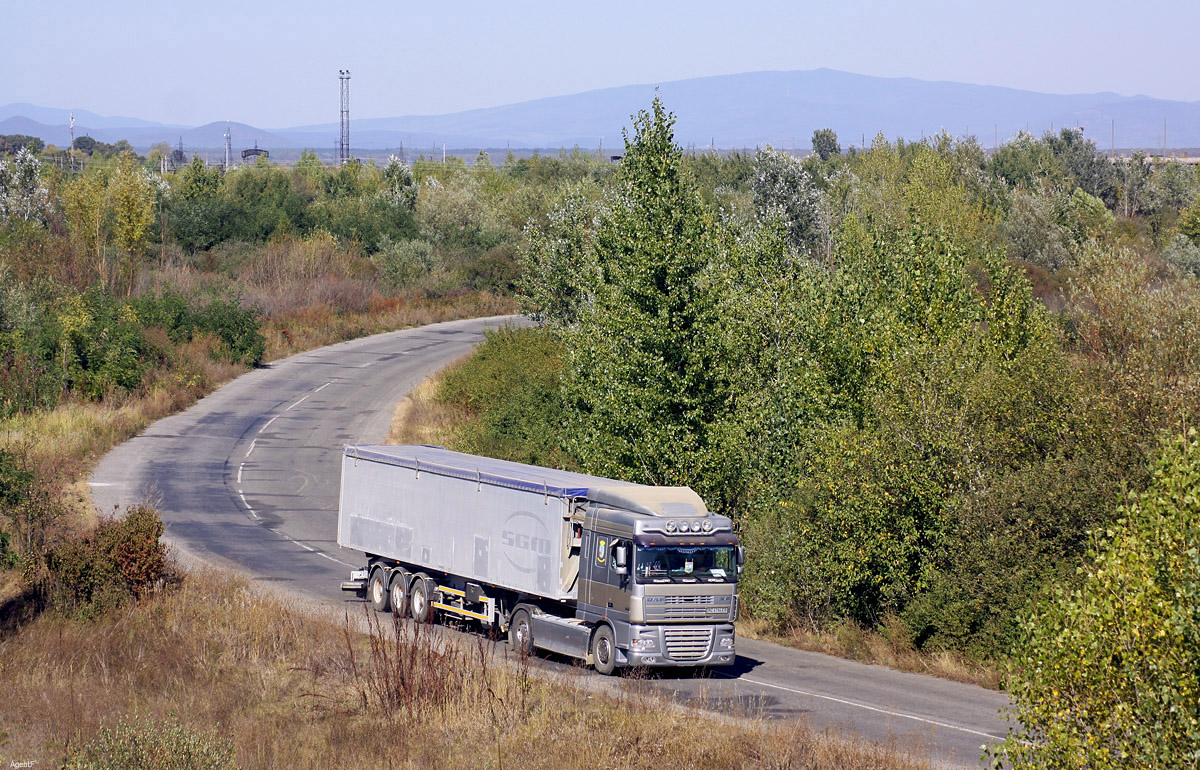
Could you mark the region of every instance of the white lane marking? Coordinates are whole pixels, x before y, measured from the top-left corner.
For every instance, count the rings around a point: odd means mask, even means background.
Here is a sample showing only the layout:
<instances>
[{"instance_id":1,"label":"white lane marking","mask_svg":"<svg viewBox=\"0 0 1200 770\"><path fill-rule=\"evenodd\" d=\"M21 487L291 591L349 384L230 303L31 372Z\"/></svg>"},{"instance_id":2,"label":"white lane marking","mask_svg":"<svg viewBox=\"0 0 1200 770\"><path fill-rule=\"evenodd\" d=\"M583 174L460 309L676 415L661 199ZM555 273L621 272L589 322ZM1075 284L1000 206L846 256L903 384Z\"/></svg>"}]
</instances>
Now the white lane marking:
<instances>
[{"instance_id":1,"label":"white lane marking","mask_svg":"<svg viewBox=\"0 0 1200 770\"><path fill-rule=\"evenodd\" d=\"M359 365L357 368L365 368L370 366L373 365L374 361L370 361L372 362L367 362Z\"/></svg>"},{"instance_id":2,"label":"white lane marking","mask_svg":"<svg viewBox=\"0 0 1200 770\"><path fill-rule=\"evenodd\" d=\"M259 432L260 434L264 432L268 426L272 423L277 419L278 415L276 415L269 420L260 428Z\"/></svg>"},{"instance_id":3,"label":"white lane marking","mask_svg":"<svg viewBox=\"0 0 1200 770\"><path fill-rule=\"evenodd\" d=\"M113 482L88 482L88 486L95 487L102 487L121 486L124 484Z\"/></svg>"},{"instance_id":4,"label":"white lane marking","mask_svg":"<svg viewBox=\"0 0 1200 770\"><path fill-rule=\"evenodd\" d=\"M332 383L328 382L323 385L317 388L312 392L317 393L318 393L322 390L327 387Z\"/></svg>"},{"instance_id":5,"label":"white lane marking","mask_svg":"<svg viewBox=\"0 0 1200 770\"><path fill-rule=\"evenodd\" d=\"M315 552L320 556L321 556L331 561L353 568L357 568L362 565L356 565L345 562L321 551Z\"/></svg>"},{"instance_id":6,"label":"white lane marking","mask_svg":"<svg viewBox=\"0 0 1200 770\"><path fill-rule=\"evenodd\" d=\"M242 490L238 489L238 493L243 503L247 510L253 518L257 519L260 517L249 504Z\"/></svg>"},{"instance_id":7,"label":"white lane marking","mask_svg":"<svg viewBox=\"0 0 1200 770\"><path fill-rule=\"evenodd\" d=\"M237 477L237 483L240 485L242 481L243 470L246 462L242 462L239 466Z\"/></svg>"},{"instance_id":8,"label":"white lane marking","mask_svg":"<svg viewBox=\"0 0 1200 770\"><path fill-rule=\"evenodd\" d=\"M309 398L309 395L306 395L285 409L285 411L289 411L303 402Z\"/></svg>"},{"instance_id":9,"label":"white lane marking","mask_svg":"<svg viewBox=\"0 0 1200 770\"><path fill-rule=\"evenodd\" d=\"M356 565L350 564L341 560L331 556L292 537L279 529L272 529L276 534L310 552L327 559L352 568L357 568Z\"/></svg>"},{"instance_id":10,"label":"white lane marking","mask_svg":"<svg viewBox=\"0 0 1200 770\"><path fill-rule=\"evenodd\" d=\"M913 715L872 706L836 697L751 679L743 676L737 677L721 672L716 672L719 676L736 681L743 681L748 683L839 703L892 716L913 720L966 733L999 740L1005 737Z\"/></svg>"},{"instance_id":11,"label":"white lane marking","mask_svg":"<svg viewBox=\"0 0 1200 770\"><path fill-rule=\"evenodd\" d=\"M250 447L244 457L248 458L253 451L255 447L257 439L253 439L251 443Z\"/></svg>"}]
</instances>

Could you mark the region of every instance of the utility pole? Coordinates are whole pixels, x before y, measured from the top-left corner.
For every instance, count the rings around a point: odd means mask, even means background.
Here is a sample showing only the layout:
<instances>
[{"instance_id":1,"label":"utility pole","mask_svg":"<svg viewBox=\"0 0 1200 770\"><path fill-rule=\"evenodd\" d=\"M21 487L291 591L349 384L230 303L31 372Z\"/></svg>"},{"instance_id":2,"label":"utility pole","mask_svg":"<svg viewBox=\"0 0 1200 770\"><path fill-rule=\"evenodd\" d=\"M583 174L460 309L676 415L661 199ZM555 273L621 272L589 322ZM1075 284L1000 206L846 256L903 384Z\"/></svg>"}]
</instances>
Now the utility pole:
<instances>
[{"instance_id":1,"label":"utility pole","mask_svg":"<svg viewBox=\"0 0 1200 770\"><path fill-rule=\"evenodd\" d=\"M75 168L74 155L75 129L75 118L72 111L69 116L71 143L70 149L71 169L73 172Z\"/></svg>"},{"instance_id":2,"label":"utility pole","mask_svg":"<svg viewBox=\"0 0 1200 770\"><path fill-rule=\"evenodd\" d=\"M224 135L225 144L225 148L224 171L228 172L230 168L231 158L231 125L227 123L227 129Z\"/></svg>"},{"instance_id":3,"label":"utility pole","mask_svg":"<svg viewBox=\"0 0 1200 770\"><path fill-rule=\"evenodd\" d=\"M339 156L339 162L343 165L349 161L350 157L349 130L349 82L351 75L350 70L339 70L339 74L341 98L341 126Z\"/></svg>"}]
</instances>

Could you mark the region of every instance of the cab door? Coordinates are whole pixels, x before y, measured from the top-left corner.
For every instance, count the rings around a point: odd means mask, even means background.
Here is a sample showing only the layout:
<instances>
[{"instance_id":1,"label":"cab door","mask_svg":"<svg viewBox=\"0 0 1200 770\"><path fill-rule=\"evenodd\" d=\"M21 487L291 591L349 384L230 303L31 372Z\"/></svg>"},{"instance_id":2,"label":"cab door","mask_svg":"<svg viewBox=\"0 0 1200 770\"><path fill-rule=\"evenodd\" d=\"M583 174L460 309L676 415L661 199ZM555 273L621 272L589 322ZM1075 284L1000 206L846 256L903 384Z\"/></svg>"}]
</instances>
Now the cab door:
<instances>
[{"instance_id":1,"label":"cab door","mask_svg":"<svg viewBox=\"0 0 1200 770\"><path fill-rule=\"evenodd\" d=\"M585 531L579 595L580 610L586 614L585 619L594 620L604 617L628 620L630 604L629 569L623 575L617 570L615 562L615 550L617 546L624 546L631 559L629 541L597 531Z\"/></svg>"}]
</instances>

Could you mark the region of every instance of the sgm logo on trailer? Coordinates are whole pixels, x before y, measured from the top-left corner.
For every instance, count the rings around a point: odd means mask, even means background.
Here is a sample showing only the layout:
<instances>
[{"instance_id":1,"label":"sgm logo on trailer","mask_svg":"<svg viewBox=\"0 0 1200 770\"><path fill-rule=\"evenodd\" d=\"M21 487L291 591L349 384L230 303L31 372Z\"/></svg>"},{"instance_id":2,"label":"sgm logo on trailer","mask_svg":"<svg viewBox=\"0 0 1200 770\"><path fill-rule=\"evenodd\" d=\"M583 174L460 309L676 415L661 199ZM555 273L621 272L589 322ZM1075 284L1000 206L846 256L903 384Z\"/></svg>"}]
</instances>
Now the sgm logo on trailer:
<instances>
[{"instance_id":1,"label":"sgm logo on trailer","mask_svg":"<svg viewBox=\"0 0 1200 770\"><path fill-rule=\"evenodd\" d=\"M542 520L533 514L525 512L518 512L511 515L506 521L500 537L506 559L513 568L520 572L528 574L536 573L539 557L551 555L554 545L547 536L546 528Z\"/></svg>"}]
</instances>

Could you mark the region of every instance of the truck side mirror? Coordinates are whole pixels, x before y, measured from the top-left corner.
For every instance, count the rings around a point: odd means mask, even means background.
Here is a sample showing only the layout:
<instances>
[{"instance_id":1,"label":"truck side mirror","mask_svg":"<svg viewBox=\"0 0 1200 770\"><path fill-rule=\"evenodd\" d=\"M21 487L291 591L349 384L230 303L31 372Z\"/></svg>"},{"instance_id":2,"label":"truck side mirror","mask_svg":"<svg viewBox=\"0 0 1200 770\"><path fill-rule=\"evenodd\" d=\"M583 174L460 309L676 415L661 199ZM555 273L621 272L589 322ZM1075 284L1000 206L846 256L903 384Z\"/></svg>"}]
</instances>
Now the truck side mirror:
<instances>
[{"instance_id":1,"label":"truck side mirror","mask_svg":"<svg viewBox=\"0 0 1200 770\"><path fill-rule=\"evenodd\" d=\"M745 551L743 546L739 545L736 548L736 562L738 574L742 574L744 569L745 555Z\"/></svg>"},{"instance_id":2,"label":"truck side mirror","mask_svg":"<svg viewBox=\"0 0 1200 770\"><path fill-rule=\"evenodd\" d=\"M628 553L626 545L618 545L613 550L613 562L615 570L618 574L625 574L627 567Z\"/></svg>"}]
</instances>

